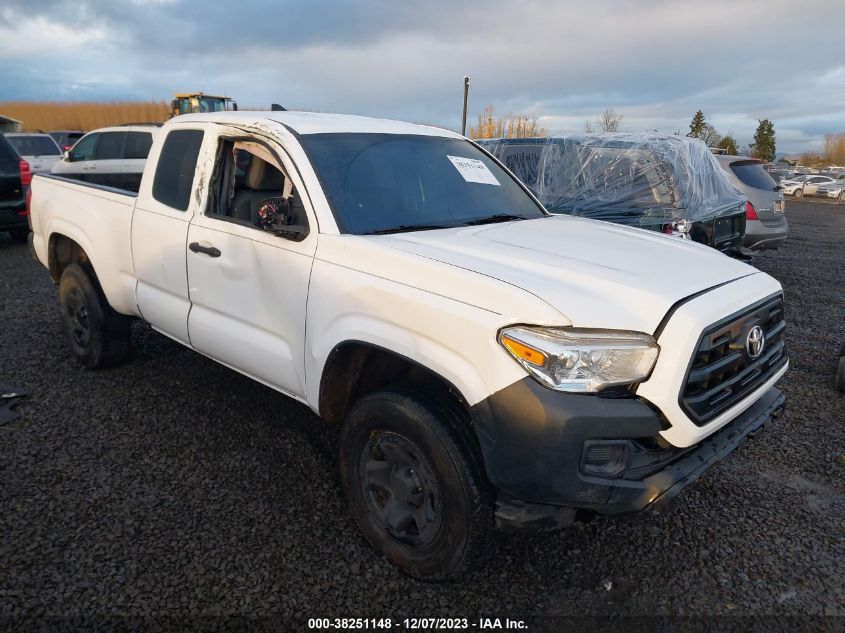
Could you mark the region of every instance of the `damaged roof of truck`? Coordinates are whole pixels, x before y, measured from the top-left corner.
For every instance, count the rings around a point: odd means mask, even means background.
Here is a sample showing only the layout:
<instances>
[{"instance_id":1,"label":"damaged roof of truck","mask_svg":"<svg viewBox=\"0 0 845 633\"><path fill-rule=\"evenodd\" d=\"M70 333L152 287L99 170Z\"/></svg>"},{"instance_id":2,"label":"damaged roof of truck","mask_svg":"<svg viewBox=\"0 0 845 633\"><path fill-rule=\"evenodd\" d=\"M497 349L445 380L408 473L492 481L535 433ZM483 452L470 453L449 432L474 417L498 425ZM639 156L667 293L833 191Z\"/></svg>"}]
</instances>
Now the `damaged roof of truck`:
<instances>
[{"instance_id":1,"label":"damaged roof of truck","mask_svg":"<svg viewBox=\"0 0 845 633\"><path fill-rule=\"evenodd\" d=\"M188 114L175 117L173 121L197 121L236 124L277 123L285 126L297 134L303 135L329 133L360 133L405 134L462 138L459 134L446 129L386 119L374 118L355 115L290 111L235 111L199 114Z\"/></svg>"}]
</instances>

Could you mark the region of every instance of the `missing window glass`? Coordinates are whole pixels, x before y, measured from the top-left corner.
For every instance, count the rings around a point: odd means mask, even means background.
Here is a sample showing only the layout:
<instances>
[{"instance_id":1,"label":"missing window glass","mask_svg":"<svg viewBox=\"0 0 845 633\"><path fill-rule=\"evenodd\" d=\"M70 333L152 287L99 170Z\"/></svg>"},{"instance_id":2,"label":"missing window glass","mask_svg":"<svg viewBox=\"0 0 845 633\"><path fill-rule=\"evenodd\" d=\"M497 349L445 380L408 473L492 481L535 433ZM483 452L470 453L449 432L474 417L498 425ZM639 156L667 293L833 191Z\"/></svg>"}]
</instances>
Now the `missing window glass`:
<instances>
[{"instance_id":1,"label":"missing window glass","mask_svg":"<svg viewBox=\"0 0 845 633\"><path fill-rule=\"evenodd\" d=\"M223 139L219 146L217 162L212 183L213 190L207 215L227 220L277 234L290 239L301 240L308 234L308 224L305 210L295 186L279 164L274 154L261 143L237 139Z\"/></svg>"}]
</instances>

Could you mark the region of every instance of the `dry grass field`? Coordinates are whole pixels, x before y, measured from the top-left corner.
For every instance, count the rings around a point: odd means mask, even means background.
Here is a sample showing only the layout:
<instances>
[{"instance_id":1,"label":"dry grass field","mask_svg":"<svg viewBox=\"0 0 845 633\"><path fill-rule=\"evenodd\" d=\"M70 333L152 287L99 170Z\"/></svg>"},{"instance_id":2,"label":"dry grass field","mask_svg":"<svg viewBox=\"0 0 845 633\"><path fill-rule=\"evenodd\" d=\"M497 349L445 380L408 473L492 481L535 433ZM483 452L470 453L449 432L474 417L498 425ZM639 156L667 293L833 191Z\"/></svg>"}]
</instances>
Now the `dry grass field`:
<instances>
[{"instance_id":1,"label":"dry grass field","mask_svg":"<svg viewBox=\"0 0 845 633\"><path fill-rule=\"evenodd\" d=\"M169 104L163 101L130 102L0 102L0 114L22 121L25 130L45 130L70 129L87 131L106 126L137 122L162 122L169 116Z\"/></svg>"}]
</instances>

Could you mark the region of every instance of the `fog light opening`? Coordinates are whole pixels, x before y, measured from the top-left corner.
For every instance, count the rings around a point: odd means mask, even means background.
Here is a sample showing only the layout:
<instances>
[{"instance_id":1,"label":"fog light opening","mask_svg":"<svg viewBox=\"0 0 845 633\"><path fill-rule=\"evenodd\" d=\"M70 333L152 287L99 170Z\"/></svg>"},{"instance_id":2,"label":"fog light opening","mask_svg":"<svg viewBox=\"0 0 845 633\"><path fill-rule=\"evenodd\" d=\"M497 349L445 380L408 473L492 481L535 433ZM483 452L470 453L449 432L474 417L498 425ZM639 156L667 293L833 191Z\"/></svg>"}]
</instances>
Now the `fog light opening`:
<instances>
[{"instance_id":1,"label":"fog light opening","mask_svg":"<svg viewBox=\"0 0 845 633\"><path fill-rule=\"evenodd\" d=\"M589 440L584 443L581 464L581 470L584 474L608 478L618 476L626 470L630 450L626 441L605 441Z\"/></svg>"}]
</instances>

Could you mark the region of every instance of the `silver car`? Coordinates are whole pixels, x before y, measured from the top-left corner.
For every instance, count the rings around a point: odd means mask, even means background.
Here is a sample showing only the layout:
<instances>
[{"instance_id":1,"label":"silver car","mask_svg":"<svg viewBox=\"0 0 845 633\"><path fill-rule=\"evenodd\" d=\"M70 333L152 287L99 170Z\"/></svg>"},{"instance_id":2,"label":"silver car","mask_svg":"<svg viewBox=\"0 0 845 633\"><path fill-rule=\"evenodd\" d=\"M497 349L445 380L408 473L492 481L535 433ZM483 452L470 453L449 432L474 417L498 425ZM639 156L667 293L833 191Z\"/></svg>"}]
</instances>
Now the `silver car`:
<instances>
[{"instance_id":1,"label":"silver car","mask_svg":"<svg viewBox=\"0 0 845 633\"><path fill-rule=\"evenodd\" d=\"M6 137L21 157L29 163L32 174L49 173L54 165L62 158L61 150L52 137L47 134L39 133L19 132L21 133L6 133Z\"/></svg>"},{"instance_id":2,"label":"silver car","mask_svg":"<svg viewBox=\"0 0 845 633\"><path fill-rule=\"evenodd\" d=\"M816 195L816 192L819 186L836 183L835 179L829 176L811 174L798 176L788 180L782 180L780 184L784 189L784 193L799 198L806 196Z\"/></svg>"},{"instance_id":3,"label":"silver car","mask_svg":"<svg viewBox=\"0 0 845 633\"><path fill-rule=\"evenodd\" d=\"M746 207L746 230L743 246L753 249L776 249L788 238L788 225L784 211L785 205L783 193L780 187L762 167L762 161L744 156L718 155L716 158L731 182L748 200Z\"/></svg>"},{"instance_id":4,"label":"silver car","mask_svg":"<svg viewBox=\"0 0 845 633\"><path fill-rule=\"evenodd\" d=\"M814 196L823 197L836 200L840 204L845 204L845 178L834 176L834 182L818 185Z\"/></svg>"}]
</instances>

